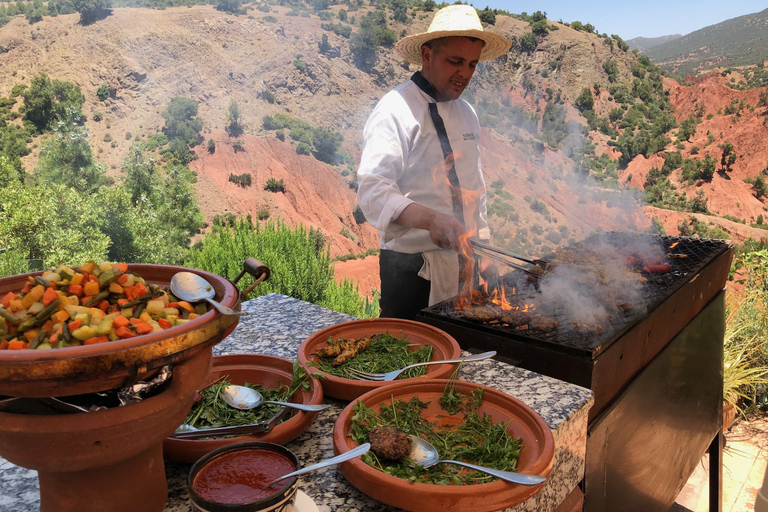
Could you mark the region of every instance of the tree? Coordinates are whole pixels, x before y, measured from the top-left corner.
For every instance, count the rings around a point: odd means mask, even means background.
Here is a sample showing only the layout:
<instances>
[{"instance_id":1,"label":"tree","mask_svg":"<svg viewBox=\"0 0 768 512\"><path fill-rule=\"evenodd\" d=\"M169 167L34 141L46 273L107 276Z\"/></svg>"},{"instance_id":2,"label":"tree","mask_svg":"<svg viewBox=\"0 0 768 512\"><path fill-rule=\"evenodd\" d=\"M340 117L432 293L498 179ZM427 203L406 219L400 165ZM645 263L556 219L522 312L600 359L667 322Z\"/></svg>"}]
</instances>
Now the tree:
<instances>
[{"instance_id":1,"label":"tree","mask_svg":"<svg viewBox=\"0 0 768 512\"><path fill-rule=\"evenodd\" d=\"M721 168L726 172L730 172L732 166L735 162L737 158L737 154L733 153L734 146L729 142L725 142L717 146L722 149L721 162Z\"/></svg>"},{"instance_id":2,"label":"tree","mask_svg":"<svg viewBox=\"0 0 768 512\"><path fill-rule=\"evenodd\" d=\"M335 162L336 155L338 148L343 140L343 135L324 127L317 127L312 130L312 142L317 153L317 158L322 161L331 164Z\"/></svg>"},{"instance_id":3,"label":"tree","mask_svg":"<svg viewBox=\"0 0 768 512\"><path fill-rule=\"evenodd\" d=\"M424 3L424 9L426 12L430 12L434 10L435 9L437 5L435 1L433 0L425 0Z\"/></svg>"},{"instance_id":4,"label":"tree","mask_svg":"<svg viewBox=\"0 0 768 512\"><path fill-rule=\"evenodd\" d=\"M170 100L168 107L161 114L165 121L163 132L169 140L169 152L180 161L185 163L191 160L194 156L188 149L202 141L201 133L203 122L197 117L198 109L198 103L186 97L176 97Z\"/></svg>"},{"instance_id":5,"label":"tree","mask_svg":"<svg viewBox=\"0 0 768 512\"><path fill-rule=\"evenodd\" d=\"M759 174L755 179L752 188L755 193L756 198L760 199L768 194L768 185L766 185L766 181L762 174ZM758 223L762 225L762 222Z\"/></svg>"},{"instance_id":6,"label":"tree","mask_svg":"<svg viewBox=\"0 0 768 512\"><path fill-rule=\"evenodd\" d=\"M368 68L375 64L377 59L377 51L380 46L392 47L398 38L392 30L387 27L386 18L383 11L372 11L360 20L360 31L350 41L350 50L356 65L362 68Z\"/></svg>"},{"instance_id":7,"label":"tree","mask_svg":"<svg viewBox=\"0 0 768 512\"><path fill-rule=\"evenodd\" d=\"M393 13L393 19L400 23L406 23L409 21L407 8L408 10L407 0L390 0L388 4Z\"/></svg>"},{"instance_id":8,"label":"tree","mask_svg":"<svg viewBox=\"0 0 768 512\"><path fill-rule=\"evenodd\" d=\"M478 11L478 15L482 23L485 23L489 25L495 25L496 21L496 16L495 11L487 7L481 11Z\"/></svg>"},{"instance_id":9,"label":"tree","mask_svg":"<svg viewBox=\"0 0 768 512\"><path fill-rule=\"evenodd\" d=\"M111 0L71 0L72 6L76 12L80 13L80 20L81 24L88 24L103 18L111 14L111 9L112 4Z\"/></svg>"},{"instance_id":10,"label":"tree","mask_svg":"<svg viewBox=\"0 0 768 512\"><path fill-rule=\"evenodd\" d=\"M54 131L54 135L41 150L39 159L35 171L35 177L38 183L43 185L58 184L72 188L84 194L94 193L104 184L105 169L94 160L89 139L89 131L87 127L77 127L71 119L65 119Z\"/></svg>"},{"instance_id":11,"label":"tree","mask_svg":"<svg viewBox=\"0 0 768 512\"><path fill-rule=\"evenodd\" d=\"M153 182L155 175L155 164L154 159L144 156L141 150L137 146L133 146L130 151L130 156L124 160L122 168L125 178L123 184L130 196L132 205L137 205L151 200L153 192Z\"/></svg>"},{"instance_id":12,"label":"tree","mask_svg":"<svg viewBox=\"0 0 768 512\"><path fill-rule=\"evenodd\" d=\"M585 87L577 98L574 104L579 111L584 112L588 110L592 110L594 107L594 100L591 89L589 87Z\"/></svg>"},{"instance_id":13,"label":"tree","mask_svg":"<svg viewBox=\"0 0 768 512\"><path fill-rule=\"evenodd\" d=\"M32 79L30 86L22 94L24 101L24 121L33 126L36 131L41 133L52 127L55 122L61 120L67 115L75 122L81 122L83 118L81 108L85 98L78 85L57 80L51 80L47 74L41 73ZM65 114L68 109L69 113Z\"/></svg>"},{"instance_id":14,"label":"tree","mask_svg":"<svg viewBox=\"0 0 768 512\"><path fill-rule=\"evenodd\" d=\"M521 49L525 52L530 54L536 49L538 42L533 32L528 32L521 38L520 43Z\"/></svg>"},{"instance_id":15,"label":"tree","mask_svg":"<svg viewBox=\"0 0 768 512\"><path fill-rule=\"evenodd\" d=\"M232 99L228 108L226 132L232 137L239 137L243 132L243 127L241 123L242 116L239 107L238 102L234 99Z\"/></svg>"},{"instance_id":16,"label":"tree","mask_svg":"<svg viewBox=\"0 0 768 512\"><path fill-rule=\"evenodd\" d=\"M607 74L610 82L614 82L618 79L619 73L619 69L617 63L612 59L608 59L604 61L602 66L604 70Z\"/></svg>"},{"instance_id":17,"label":"tree","mask_svg":"<svg viewBox=\"0 0 768 512\"><path fill-rule=\"evenodd\" d=\"M322 36L321 40L318 44L319 52L323 54L327 53L331 48L327 34L323 33Z\"/></svg>"},{"instance_id":18,"label":"tree","mask_svg":"<svg viewBox=\"0 0 768 512\"><path fill-rule=\"evenodd\" d=\"M212 138L208 140L207 149L210 154L216 153L215 152L216 145L214 140L214 138L213 140Z\"/></svg>"},{"instance_id":19,"label":"tree","mask_svg":"<svg viewBox=\"0 0 768 512\"><path fill-rule=\"evenodd\" d=\"M110 93L109 87L105 84L101 84L97 91L97 96L99 100L103 102L104 101L109 97Z\"/></svg>"},{"instance_id":20,"label":"tree","mask_svg":"<svg viewBox=\"0 0 768 512\"><path fill-rule=\"evenodd\" d=\"M232 14L238 14L241 9L241 0L219 0L216 6L217 10Z\"/></svg>"}]
</instances>

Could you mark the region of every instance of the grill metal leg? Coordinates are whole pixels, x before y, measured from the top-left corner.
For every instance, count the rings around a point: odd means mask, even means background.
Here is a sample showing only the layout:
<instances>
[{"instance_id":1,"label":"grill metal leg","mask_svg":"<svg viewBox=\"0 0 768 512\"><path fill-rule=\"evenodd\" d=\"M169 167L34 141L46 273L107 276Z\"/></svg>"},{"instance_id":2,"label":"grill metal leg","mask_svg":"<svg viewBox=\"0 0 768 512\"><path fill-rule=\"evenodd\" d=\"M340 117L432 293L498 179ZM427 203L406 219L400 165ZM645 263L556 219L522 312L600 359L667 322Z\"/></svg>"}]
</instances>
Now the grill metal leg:
<instances>
[{"instance_id":1,"label":"grill metal leg","mask_svg":"<svg viewBox=\"0 0 768 512\"><path fill-rule=\"evenodd\" d=\"M722 512L722 453L724 441L724 433L720 429L709 446L709 512Z\"/></svg>"}]
</instances>

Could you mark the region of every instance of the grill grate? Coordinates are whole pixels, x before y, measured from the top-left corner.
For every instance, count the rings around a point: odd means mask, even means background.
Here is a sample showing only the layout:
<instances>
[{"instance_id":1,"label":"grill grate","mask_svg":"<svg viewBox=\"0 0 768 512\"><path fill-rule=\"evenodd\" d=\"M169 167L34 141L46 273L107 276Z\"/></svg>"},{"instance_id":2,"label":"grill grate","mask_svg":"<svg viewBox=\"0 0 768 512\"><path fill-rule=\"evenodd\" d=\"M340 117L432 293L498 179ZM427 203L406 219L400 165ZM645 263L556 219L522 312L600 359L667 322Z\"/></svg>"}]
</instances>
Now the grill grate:
<instances>
[{"instance_id":1,"label":"grill grate","mask_svg":"<svg viewBox=\"0 0 768 512\"><path fill-rule=\"evenodd\" d=\"M466 319L458 306L459 298L455 297L434 305L422 311L422 314L491 333L531 340L532 342L556 345L561 349L570 349L576 352L593 352L600 347L608 345L668 298L718 256L730 248L730 244L723 240L611 232L592 236L569 248L603 246L607 243L618 249L637 243L658 246L666 253L683 254L685 258L665 260L671 265L671 270L663 274L642 274L648 279L641 287L641 299L627 312L616 311L612 313L610 321L602 323L603 333L580 333L570 326L563 311L555 305L541 303L541 295L533 284L516 288L515 302L519 304L530 303L536 304L536 311L559 320L559 328L549 331L539 331L511 326L499 322L487 323ZM554 257L542 258L551 261Z\"/></svg>"}]
</instances>

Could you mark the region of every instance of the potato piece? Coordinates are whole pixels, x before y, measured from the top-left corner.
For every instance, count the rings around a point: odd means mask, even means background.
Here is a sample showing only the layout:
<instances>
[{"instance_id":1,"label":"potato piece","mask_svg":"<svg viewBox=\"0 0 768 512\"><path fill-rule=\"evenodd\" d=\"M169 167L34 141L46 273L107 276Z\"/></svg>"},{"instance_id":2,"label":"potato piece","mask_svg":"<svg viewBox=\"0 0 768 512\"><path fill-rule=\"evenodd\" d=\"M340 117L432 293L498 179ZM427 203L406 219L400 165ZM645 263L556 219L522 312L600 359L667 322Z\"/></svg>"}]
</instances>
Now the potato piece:
<instances>
[{"instance_id":1,"label":"potato piece","mask_svg":"<svg viewBox=\"0 0 768 512\"><path fill-rule=\"evenodd\" d=\"M162 300L149 300L146 306L145 311L151 315L162 315L165 305Z\"/></svg>"}]
</instances>

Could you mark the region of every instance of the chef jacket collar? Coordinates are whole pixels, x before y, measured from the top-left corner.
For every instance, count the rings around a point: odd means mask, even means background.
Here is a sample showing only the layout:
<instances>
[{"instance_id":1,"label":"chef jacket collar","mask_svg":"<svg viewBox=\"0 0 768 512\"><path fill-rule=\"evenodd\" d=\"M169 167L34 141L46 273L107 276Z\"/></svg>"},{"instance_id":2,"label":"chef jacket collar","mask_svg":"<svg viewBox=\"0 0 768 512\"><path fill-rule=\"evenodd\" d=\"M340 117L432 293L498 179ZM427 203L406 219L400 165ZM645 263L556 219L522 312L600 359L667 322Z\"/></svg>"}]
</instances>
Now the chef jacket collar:
<instances>
[{"instance_id":1,"label":"chef jacket collar","mask_svg":"<svg viewBox=\"0 0 768 512\"><path fill-rule=\"evenodd\" d=\"M422 91L428 95L437 102L437 91L427 79L423 77L420 71L416 71L411 78L411 79Z\"/></svg>"}]
</instances>

